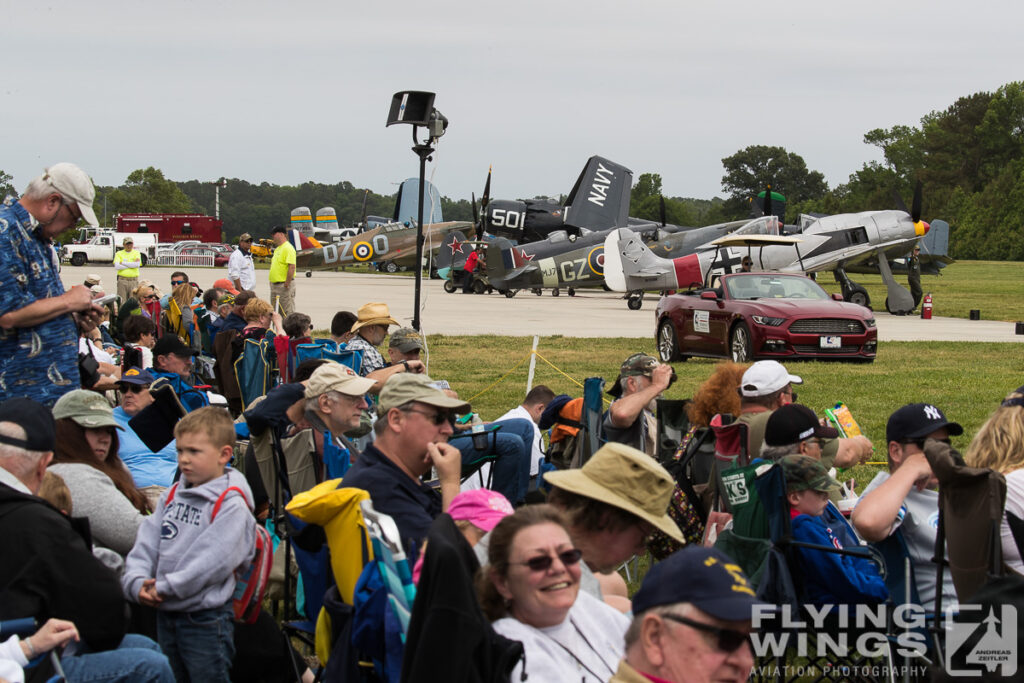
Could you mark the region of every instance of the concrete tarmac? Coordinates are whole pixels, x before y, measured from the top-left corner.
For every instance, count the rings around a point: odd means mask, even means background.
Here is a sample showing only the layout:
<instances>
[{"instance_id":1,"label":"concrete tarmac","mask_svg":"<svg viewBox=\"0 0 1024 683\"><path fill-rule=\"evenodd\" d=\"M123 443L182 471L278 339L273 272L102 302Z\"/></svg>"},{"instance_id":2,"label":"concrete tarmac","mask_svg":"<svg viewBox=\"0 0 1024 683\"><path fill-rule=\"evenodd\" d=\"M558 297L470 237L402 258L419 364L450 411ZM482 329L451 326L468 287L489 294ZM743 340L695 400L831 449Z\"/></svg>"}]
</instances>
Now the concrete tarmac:
<instances>
[{"instance_id":1,"label":"concrete tarmac","mask_svg":"<svg viewBox=\"0 0 1024 683\"><path fill-rule=\"evenodd\" d=\"M421 327L426 334L540 336L654 338L654 313L658 297L648 294L640 311L628 310L622 295L598 289L581 289L571 298L563 290L560 297L553 297L548 290L541 297L524 290L511 299L497 294L479 295L448 294L443 289L443 281L424 279L421 297ZM365 302L387 302L393 317L405 326L413 320L414 277L317 271L308 279L300 272L296 282L296 309L310 315L316 329L328 328L333 315L340 310L356 311ZM917 316L895 316L876 310L880 341L961 341L1024 342L1024 335L1016 335L1011 322L941 318L923 320ZM100 275L106 292L116 292L115 269L110 265L90 264L82 267L63 266L62 276L65 286L82 283L90 272ZM165 294L169 288L170 274L178 269L166 267L147 267L142 270L141 278L152 280ZM226 269L183 268L204 289L226 274ZM268 270L257 270L255 290L259 296L269 299Z\"/></svg>"}]
</instances>

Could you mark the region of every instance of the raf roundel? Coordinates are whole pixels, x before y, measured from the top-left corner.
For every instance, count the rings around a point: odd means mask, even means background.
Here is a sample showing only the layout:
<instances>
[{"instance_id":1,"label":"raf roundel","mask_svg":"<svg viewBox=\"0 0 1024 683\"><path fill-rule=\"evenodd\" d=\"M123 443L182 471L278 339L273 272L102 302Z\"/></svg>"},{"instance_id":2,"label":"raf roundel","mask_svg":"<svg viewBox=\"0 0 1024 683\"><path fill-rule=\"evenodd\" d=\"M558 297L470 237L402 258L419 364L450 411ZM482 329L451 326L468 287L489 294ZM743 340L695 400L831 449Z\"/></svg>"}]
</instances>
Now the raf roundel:
<instances>
[{"instance_id":1,"label":"raf roundel","mask_svg":"<svg viewBox=\"0 0 1024 683\"><path fill-rule=\"evenodd\" d=\"M353 249L353 256L358 261L366 261L373 257L373 249L370 243L365 241L356 243Z\"/></svg>"},{"instance_id":2,"label":"raf roundel","mask_svg":"<svg viewBox=\"0 0 1024 683\"><path fill-rule=\"evenodd\" d=\"M604 270L604 245L601 245L591 250L588 255L588 266L593 273L598 276L603 276Z\"/></svg>"}]
</instances>

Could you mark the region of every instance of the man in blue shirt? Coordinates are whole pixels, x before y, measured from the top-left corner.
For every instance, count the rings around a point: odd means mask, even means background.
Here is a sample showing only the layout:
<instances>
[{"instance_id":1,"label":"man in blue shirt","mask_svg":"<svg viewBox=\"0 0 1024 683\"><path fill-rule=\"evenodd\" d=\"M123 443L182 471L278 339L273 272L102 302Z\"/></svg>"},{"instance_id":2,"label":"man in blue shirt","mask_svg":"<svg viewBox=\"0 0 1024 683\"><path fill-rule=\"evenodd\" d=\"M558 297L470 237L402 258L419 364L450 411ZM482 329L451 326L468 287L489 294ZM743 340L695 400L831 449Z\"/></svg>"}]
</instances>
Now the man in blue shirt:
<instances>
[{"instance_id":1,"label":"man in blue shirt","mask_svg":"<svg viewBox=\"0 0 1024 683\"><path fill-rule=\"evenodd\" d=\"M380 394L378 419L374 427L376 438L365 450L348 471L343 480L345 486L363 489L368 492L376 510L392 517L397 525L409 561L413 564L434 518L446 509L460 488L461 456L456 448L447 443L448 436L452 434L453 411L467 412L471 407L463 401L451 398L432 385L432 380L424 374L402 372L388 378ZM441 495L420 480L432 467L436 467L441 484Z\"/></svg>"},{"instance_id":2,"label":"man in blue shirt","mask_svg":"<svg viewBox=\"0 0 1024 683\"><path fill-rule=\"evenodd\" d=\"M119 433L119 456L131 473L136 486L142 490L154 502L162 491L173 483L177 467L176 441L172 439L160 452L153 452L141 439L129 424L130 420L155 400L148 389L156 379L148 370L132 367L124 372L118 383L122 394L121 404L113 410L114 421L124 430Z\"/></svg>"},{"instance_id":3,"label":"man in blue shirt","mask_svg":"<svg viewBox=\"0 0 1024 683\"><path fill-rule=\"evenodd\" d=\"M71 163L58 163L31 182L20 200L8 196L0 207L0 401L15 397L29 397L50 407L65 393L81 387L78 365L78 334L74 313L84 313L95 324L102 309L92 305L92 294L87 287L76 285L66 292L59 276L59 260L52 240L82 219L94 227L99 224L91 207L95 194L92 182L80 168Z\"/></svg>"}]
</instances>

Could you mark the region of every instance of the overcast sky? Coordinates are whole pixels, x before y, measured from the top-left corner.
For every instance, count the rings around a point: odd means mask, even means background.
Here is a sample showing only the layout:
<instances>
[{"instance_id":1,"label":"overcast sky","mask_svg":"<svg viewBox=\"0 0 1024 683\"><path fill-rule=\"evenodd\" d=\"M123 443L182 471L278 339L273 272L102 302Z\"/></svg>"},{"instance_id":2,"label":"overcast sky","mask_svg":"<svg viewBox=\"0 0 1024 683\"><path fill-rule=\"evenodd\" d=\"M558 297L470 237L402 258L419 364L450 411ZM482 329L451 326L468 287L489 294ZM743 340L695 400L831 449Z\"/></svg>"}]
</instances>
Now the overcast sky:
<instances>
[{"instance_id":1,"label":"overcast sky","mask_svg":"<svg viewBox=\"0 0 1024 683\"><path fill-rule=\"evenodd\" d=\"M721 197L722 158L752 144L779 145L800 155L833 186L878 154L861 140L868 129L917 124L923 114L949 106L957 98L1024 78L1020 50L1024 5L1020 0L840 2L621 1L411 2L406 0L310 2L147 2L13 0L5 2L4 141L0 163L19 191L49 163L73 160L103 185L119 185L132 170L153 165L175 180L234 178L283 184L349 181L387 195L418 170L409 126L384 127L392 94L407 89L436 91L436 106L451 122L427 171L444 195L457 199L481 194L488 166L493 165L492 197L511 198L568 192L589 155L602 154L639 173L661 173L667 196Z\"/></svg>"}]
</instances>

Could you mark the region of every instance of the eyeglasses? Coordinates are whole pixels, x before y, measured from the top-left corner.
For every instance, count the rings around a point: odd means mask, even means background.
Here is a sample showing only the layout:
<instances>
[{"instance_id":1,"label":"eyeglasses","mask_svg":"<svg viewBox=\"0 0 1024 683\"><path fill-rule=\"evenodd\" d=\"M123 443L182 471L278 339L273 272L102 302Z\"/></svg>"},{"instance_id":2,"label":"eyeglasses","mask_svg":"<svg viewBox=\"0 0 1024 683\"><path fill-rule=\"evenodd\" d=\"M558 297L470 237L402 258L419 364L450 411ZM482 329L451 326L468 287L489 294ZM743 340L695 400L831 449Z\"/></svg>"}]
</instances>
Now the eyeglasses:
<instances>
[{"instance_id":1,"label":"eyeglasses","mask_svg":"<svg viewBox=\"0 0 1024 683\"><path fill-rule=\"evenodd\" d=\"M122 393L129 393L136 394L141 393L149 390L149 385L141 385L130 383L120 385L120 389Z\"/></svg>"},{"instance_id":2,"label":"eyeglasses","mask_svg":"<svg viewBox=\"0 0 1024 683\"><path fill-rule=\"evenodd\" d=\"M546 571L552 567L555 558L547 554L533 557L523 562L509 562L511 564L527 566L532 571ZM565 567L573 566L580 562L583 552L576 548L557 553L557 557Z\"/></svg>"},{"instance_id":3,"label":"eyeglasses","mask_svg":"<svg viewBox=\"0 0 1024 683\"><path fill-rule=\"evenodd\" d=\"M717 637L717 649L724 652L733 652L744 644L749 642L749 634L735 630L722 628L669 613L659 615L665 618L686 625L692 628L712 634Z\"/></svg>"},{"instance_id":4,"label":"eyeglasses","mask_svg":"<svg viewBox=\"0 0 1024 683\"><path fill-rule=\"evenodd\" d=\"M144 297L143 296L143 300L148 301L153 301L159 299L158 295L152 294Z\"/></svg>"},{"instance_id":5,"label":"eyeglasses","mask_svg":"<svg viewBox=\"0 0 1024 683\"><path fill-rule=\"evenodd\" d=\"M452 422L452 415L446 411L442 411L430 413L412 408L406 408L403 412L417 413L425 417L436 426L440 426L446 422Z\"/></svg>"}]
</instances>

